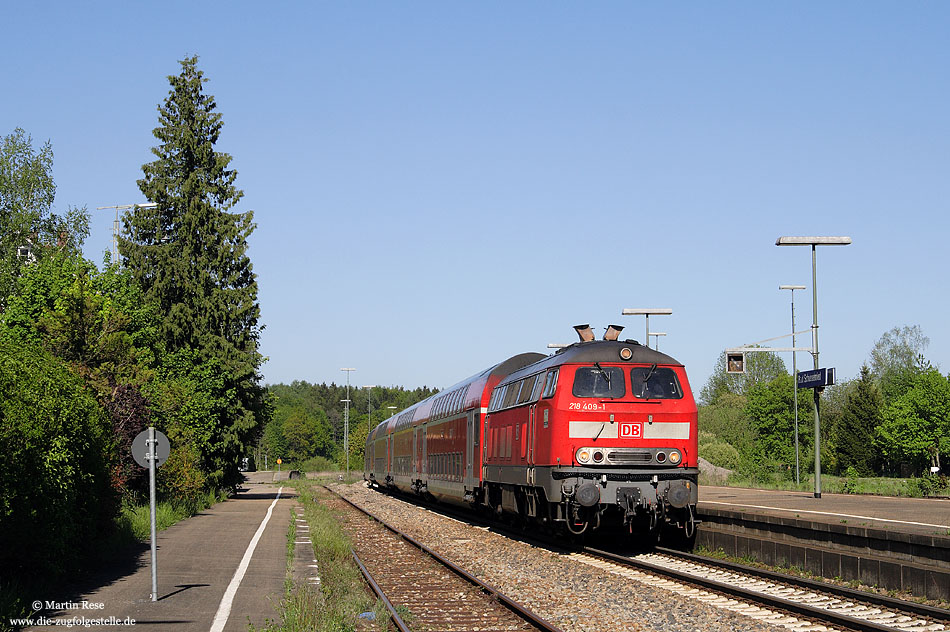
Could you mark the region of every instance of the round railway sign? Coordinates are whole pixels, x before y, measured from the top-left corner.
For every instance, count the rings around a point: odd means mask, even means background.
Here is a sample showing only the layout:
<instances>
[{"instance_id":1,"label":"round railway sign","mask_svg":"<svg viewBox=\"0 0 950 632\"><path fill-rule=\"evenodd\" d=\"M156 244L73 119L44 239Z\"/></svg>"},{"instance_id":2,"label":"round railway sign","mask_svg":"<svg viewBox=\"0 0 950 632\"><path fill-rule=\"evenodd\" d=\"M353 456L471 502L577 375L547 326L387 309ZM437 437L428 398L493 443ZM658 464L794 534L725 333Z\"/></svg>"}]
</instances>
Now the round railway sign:
<instances>
[{"instance_id":1,"label":"round railway sign","mask_svg":"<svg viewBox=\"0 0 950 632\"><path fill-rule=\"evenodd\" d=\"M131 449L133 457L140 466L147 468L149 467L149 452L147 443L149 432L148 430L144 430L137 435L133 441ZM170 453L170 443L167 437L161 431L155 430L155 440L157 445L155 447L155 466L159 467L166 461Z\"/></svg>"}]
</instances>

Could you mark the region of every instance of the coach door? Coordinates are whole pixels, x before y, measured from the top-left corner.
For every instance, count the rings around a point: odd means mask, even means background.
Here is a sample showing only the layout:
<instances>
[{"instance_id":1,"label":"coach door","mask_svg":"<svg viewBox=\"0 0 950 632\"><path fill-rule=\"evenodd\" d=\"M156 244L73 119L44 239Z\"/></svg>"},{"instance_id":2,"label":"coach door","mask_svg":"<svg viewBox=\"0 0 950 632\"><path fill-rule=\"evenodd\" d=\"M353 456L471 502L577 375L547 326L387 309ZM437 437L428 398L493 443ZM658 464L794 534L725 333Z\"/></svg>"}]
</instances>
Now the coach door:
<instances>
[{"instance_id":1,"label":"coach door","mask_svg":"<svg viewBox=\"0 0 950 632\"><path fill-rule=\"evenodd\" d=\"M428 471L428 458L427 424L422 428L422 453L421 470L423 479L427 480L429 472Z\"/></svg>"},{"instance_id":2,"label":"coach door","mask_svg":"<svg viewBox=\"0 0 950 632\"><path fill-rule=\"evenodd\" d=\"M418 455L419 450L418 447L418 435L419 433L418 428L414 428L412 438L412 452L411 473L416 477L421 470L419 466Z\"/></svg>"},{"instance_id":3,"label":"coach door","mask_svg":"<svg viewBox=\"0 0 950 632\"><path fill-rule=\"evenodd\" d=\"M468 488L473 488L475 485L473 474L473 463L475 459L475 448L476 444L475 437L475 411L469 411L466 422L467 423L466 442L464 485Z\"/></svg>"}]
</instances>

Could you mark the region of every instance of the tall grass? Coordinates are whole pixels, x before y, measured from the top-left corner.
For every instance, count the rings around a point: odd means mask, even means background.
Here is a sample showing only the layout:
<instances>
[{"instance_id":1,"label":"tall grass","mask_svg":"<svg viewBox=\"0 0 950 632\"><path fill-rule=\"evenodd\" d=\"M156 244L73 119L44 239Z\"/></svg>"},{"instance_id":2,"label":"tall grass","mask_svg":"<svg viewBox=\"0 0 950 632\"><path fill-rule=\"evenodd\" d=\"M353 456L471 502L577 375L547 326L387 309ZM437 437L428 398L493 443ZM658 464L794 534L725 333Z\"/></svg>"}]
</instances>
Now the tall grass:
<instances>
[{"instance_id":1,"label":"tall grass","mask_svg":"<svg viewBox=\"0 0 950 632\"><path fill-rule=\"evenodd\" d=\"M182 520L190 517L226 498L223 493L207 492L205 495L187 504L166 501L158 503L156 507L156 531L162 531ZM150 508L148 504L140 505L124 502L116 521L116 525L120 538L129 541L144 540L150 538Z\"/></svg>"}]
</instances>

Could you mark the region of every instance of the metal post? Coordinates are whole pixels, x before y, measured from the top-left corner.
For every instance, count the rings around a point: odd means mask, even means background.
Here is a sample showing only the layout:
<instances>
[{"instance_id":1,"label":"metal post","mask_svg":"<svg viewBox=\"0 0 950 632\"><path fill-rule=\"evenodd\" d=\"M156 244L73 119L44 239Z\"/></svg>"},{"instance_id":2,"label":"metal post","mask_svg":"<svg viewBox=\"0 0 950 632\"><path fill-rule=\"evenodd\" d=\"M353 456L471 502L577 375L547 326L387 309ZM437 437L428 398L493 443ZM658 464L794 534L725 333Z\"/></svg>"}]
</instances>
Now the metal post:
<instances>
[{"instance_id":1,"label":"metal post","mask_svg":"<svg viewBox=\"0 0 950 632\"><path fill-rule=\"evenodd\" d=\"M775 242L777 246L795 246L810 245L812 252L812 265L813 297L812 352L814 360L814 369L819 369L818 320L817 287L816 251L818 245L849 245L853 242L849 236L781 236ZM820 431L819 401L820 393L820 388L816 388L814 394L815 440L815 498L821 498Z\"/></svg>"},{"instance_id":2,"label":"metal post","mask_svg":"<svg viewBox=\"0 0 950 632\"><path fill-rule=\"evenodd\" d=\"M350 402L349 391L350 373L356 369L354 368L342 368L341 370L346 372L347 378L345 406L344 417L344 448L346 464L346 479L348 482L349 474L349 450L348 446L349 430L349 406Z\"/></svg>"},{"instance_id":3,"label":"metal post","mask_svg":"<svg viewBox=\"0 0 950 632\"><path fill-rule=\"evenodd\" d=\"M646 334L645 338L647 347L649 348L650 339L649 326L649 314L645 314L646 328Z\"/></svg>"},{"instance_id":4,"label":"metal post","mask_svg":"<svg viewBox=\"0 0 950 632\"><path fill-rule=\"evenodd\" d=\"M797 351L795 321L795 314L794 291L807 289L804 285L780 285L779 290L791 290L791 314L793 366L793 380L794 432L796 485L800 484L800 459L799 436L798 399L797 393L798 389L797 384Z\"/></svg>"},{"instance_id":5,"label":"metal post","mask_svg":"<svg viewBox=\"0 0 950 632\"><path fill-rule=\"evenodd\" d=\"M821 472L820 449L820 426L819 405L820 389L815 388L813 401L815 428L815 485L814 498L821 498ZM816 244L811 244L812 254L813 310L813 323L812 327L814 368L819 370L818 319L817 291L816 250Z\"/></svg>"},{"instance_id":6,"label":"metal post","mask_svg":"<svg viewBox=\"0 0 950 632\"><path fill-rule=\"evenodd\" d=\"M796 474L796 485L800 485L800 467L799 430L797 386L797 352L793 352L793 395L794 417L794 435ZM796 348L795 321L794 296L794 289L791 290L791 313L792 335L792 347Z\"/></svg>"},{"instance_id":7,"label":"metal post","mask_svg":"<svg viewBox=\"0 0 950 632\"><path fill-rule=\"evenodd\" d=\"M152 588L151 601L157 602L157 559L156 555L157 551L156 538L156 471L157 445L154 425L150 427L148 437L148 450L147 457L149 464L150 511L151 558L151 574Z\"/></svg>"}]
</instances>

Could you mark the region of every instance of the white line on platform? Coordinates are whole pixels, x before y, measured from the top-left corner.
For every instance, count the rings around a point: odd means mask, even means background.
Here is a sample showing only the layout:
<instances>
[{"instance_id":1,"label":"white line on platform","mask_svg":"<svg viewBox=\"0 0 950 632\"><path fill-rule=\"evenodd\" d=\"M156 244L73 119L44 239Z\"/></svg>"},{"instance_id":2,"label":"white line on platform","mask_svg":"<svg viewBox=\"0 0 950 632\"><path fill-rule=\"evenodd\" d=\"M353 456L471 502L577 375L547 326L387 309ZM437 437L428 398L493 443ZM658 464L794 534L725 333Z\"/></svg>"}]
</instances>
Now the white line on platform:
<instances>
[{"instance_id":1,"label":"white line on platform","mask_svg":"<svg viewBox=\"0 0 950 632\"><path fill-rule=\"evenodd\" d=\"M283 487L280 487L276 497L269 507L263 520L251 540L223 596L209 632L222 632L227 622L232 606L235 595L246 572L255 549L272 515L274 507L280 498Z\"/></svg>"},{"instance_id":2,"label":"white line on platform","mask_svg":"<svg viewBox=\"0 0 950 632\"><path fill-rule=\"evenodd\" d=\"M841 517L911 525L920 526L942 528L947 528L947 524L936 524L897 520L856 515L826 512L812 510L790 509L777 507L741 504L727 502L709 501L702 501L701 504L709 504L726 505L736 507L742 507L790 512L793 513L803 513Z\"/></svg>"}]
</instances>

